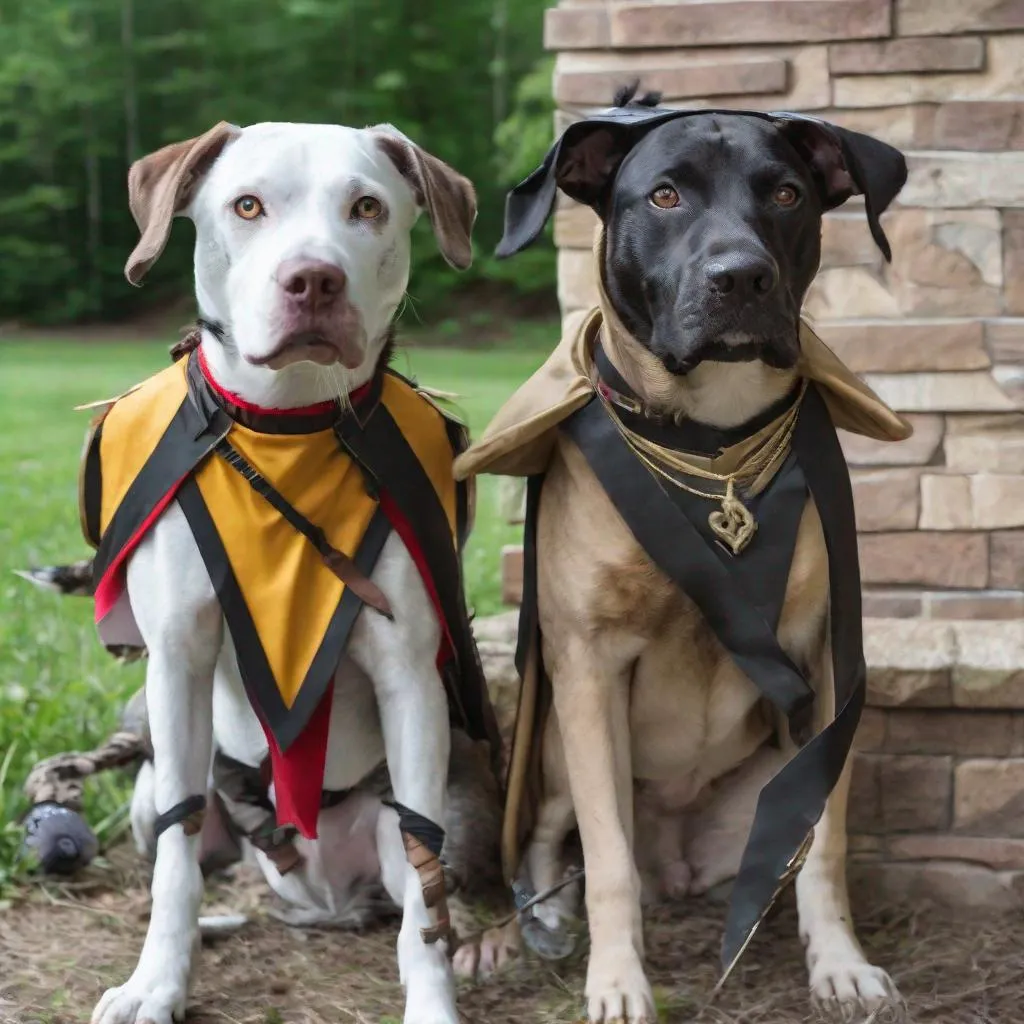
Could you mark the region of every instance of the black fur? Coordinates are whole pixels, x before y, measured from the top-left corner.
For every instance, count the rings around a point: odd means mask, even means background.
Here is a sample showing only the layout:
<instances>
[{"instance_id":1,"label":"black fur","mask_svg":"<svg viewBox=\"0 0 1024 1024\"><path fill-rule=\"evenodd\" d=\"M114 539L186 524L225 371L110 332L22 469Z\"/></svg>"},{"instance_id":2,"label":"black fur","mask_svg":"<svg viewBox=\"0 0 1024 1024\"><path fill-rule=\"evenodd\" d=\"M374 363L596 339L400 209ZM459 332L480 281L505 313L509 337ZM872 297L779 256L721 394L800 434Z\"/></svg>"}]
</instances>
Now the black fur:
<instances>
[{"instance_id":1,"label":"black fur","mask_svg":"<svg viewBox=\"0 0 1024 1024\"><path fill-rule=\"evenodd\" d=\"M554 204L556 189L595 210L605 226L606 250L602 271L608 295L628 328L674 373L686 374L703 361L761 361L778 368L793 367L799 355L799 316L805 294L819 266L821 216L857 193L864 196L869 229L886 258L892 257L879 218L906 181L906 161L898 150L870 137L801 115L719 110L681 111L657 107L657 94L638 95L638 81L616 92L614 107L569 127L536 170L508 195L505 234L496 253L503 258L519 251L538 237ZM652 198L664 186L670 201L659 208Z\"/></svg>"}]
</instances>

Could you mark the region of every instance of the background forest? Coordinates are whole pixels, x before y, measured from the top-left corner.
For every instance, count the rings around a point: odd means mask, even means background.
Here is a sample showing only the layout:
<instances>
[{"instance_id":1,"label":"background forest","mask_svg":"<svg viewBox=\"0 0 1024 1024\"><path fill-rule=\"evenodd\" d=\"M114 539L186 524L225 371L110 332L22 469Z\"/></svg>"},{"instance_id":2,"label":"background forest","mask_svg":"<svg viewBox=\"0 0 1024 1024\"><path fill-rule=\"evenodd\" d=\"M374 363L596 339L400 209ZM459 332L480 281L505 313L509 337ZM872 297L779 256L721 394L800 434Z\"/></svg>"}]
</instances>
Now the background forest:
<instances>
[{"instance_id":1,"label":"background forest","mask_svg":"<svg viewBox=\"0 0 1024 1024\"><path fill-rule=\"evenodd\" d=\"M489 258L500 232L504 190L532 169L551 137L550 64L541 49L543 0L0 0L0 324L59 324L128 320L190 292L190 232L176 231L170 249L144 289L126 288L121 267L136 238L125 195L126 168L132 160L164 144L200 133L221 118L240 124L271 120L339 122L359 126L388 120L475 181L480 197L476 265L461 278L444 269L422 226L415 254L412 295L421 318L437 318L453 287L488 295L502 290L551 296L554 279L553 249L544 246L506 265Z\"/></svg>"}]
</instances>

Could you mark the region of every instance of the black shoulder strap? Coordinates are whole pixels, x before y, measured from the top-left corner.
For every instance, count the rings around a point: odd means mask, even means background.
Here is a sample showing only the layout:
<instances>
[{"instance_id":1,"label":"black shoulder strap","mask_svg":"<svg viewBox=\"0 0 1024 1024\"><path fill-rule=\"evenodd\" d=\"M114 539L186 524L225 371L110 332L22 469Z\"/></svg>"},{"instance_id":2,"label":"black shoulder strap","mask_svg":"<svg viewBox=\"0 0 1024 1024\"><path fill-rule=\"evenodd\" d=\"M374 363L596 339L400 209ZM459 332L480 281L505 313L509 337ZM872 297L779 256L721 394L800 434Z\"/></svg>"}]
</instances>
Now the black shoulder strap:
<instances>
[{"instance_id":1,"label":"black shoulder strap","mask_svg":"<svg viewBox=\"0 0 1024 1024\"><path fill-rule=\"evenodd\" d=\"M336 429L342 445L362 468L370 490L386 493L410 526L427 564L449 635L457 665L457 683L449 686L449 698L455 718L473 739L488 739L495 757L500 758L500 737L466 609L460 556L446 514L432 482L384 403L380 401L361 424L351 417L341 422Z\"/></svg>"},{"instance_id":2,"label":"black shoulder strap","mask_svg":"<svg viewBox=\"0 0 1024 1024\"><path fill-rule=\"evenodd\" d=\"M829 558L831 625L837 717L824 731L810 741L762 791L731 902L721 954L727 971L744 948L785 881L792 877L800 855L845 764L863 700L865 674L861 638L859 577L851 485L836 433L818 391L812 386L804 399L792 442L822 521ZM772 628L742 592L690 522L647 470L640 465L600 403L592 401L563 423L563 429L583 453L600 483L646 553L696 604L734 660L762 692L793 719L805 713L814 695L806 680L780 646Z\"/></svg>"},{"instance_id":3,"label":"black shoulder strap","mask_svg":"<svg viewBox=\"0 0 1024 1024\"><path fill-rule=\"evenodd\" d=\"M813 702L813 690L779 644L775 632L759 610L738 587L733 577L709 548L696 528L666 493L657 479L640 463L600 402L593 400L562 423L562 428L586 457L589 466L636 539L654 563L694 601L735 661L772 703L792 719Z\"/></svg>"}]
</instances>

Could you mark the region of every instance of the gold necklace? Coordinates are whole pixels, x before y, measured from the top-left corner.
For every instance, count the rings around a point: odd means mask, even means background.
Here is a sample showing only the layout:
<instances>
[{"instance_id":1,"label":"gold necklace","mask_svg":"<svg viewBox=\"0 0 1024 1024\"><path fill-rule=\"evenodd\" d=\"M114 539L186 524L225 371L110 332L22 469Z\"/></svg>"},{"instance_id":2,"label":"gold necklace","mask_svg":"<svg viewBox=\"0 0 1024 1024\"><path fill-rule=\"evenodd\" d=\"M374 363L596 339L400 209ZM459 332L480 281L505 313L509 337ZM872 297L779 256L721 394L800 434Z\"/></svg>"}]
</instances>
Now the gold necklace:
<instances>
[{"instance_id":1,"label":"gold necklace","mask_svg":"<svg viewBox=\"0 0 1024 1024\"><path fill-rule=\"evenodd\" d=\"M649 470L675 486L702 499L719 502L720 508L709 513L708 522L712 532L737 556L748 546L757 530L757 523L752 513L736 495L737 486L752 482L765 473L788 454L800 407L807 385L806 379L797 398L770 436L757 446L737 469L728 474L718 474L693 464L676 451L657 444L628 428L620 420L607 396L596 390L621 435L637 457ZM724 493L707 492L688 485L666 469L666 465L677 473L724 484Z\"/></svg>"}]
</instances>

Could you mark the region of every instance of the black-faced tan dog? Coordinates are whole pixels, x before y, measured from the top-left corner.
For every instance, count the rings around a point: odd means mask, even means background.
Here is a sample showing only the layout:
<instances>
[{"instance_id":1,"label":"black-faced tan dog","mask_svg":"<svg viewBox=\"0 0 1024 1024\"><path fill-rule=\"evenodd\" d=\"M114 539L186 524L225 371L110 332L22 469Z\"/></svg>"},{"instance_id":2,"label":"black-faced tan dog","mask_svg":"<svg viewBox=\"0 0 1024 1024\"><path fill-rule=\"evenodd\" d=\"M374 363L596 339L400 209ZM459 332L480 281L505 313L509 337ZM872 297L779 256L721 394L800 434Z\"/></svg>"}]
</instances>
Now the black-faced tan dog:
<instances>
[{"instance_id":1,"label":"black-faced tan dog","mask_svg":"<svg viewBox=\"0 0 1024 1024\"><path fill-rule=\"evenodd\" d=\"M560 190L596 211L602 225L595 252L602 299L456 464L457 476L489 472L529 477L525 579L519 655L524 681L512 760L504 838L505 871L524 893L544 891L564 875L564 838L577 825L582 843L590 949L586 994L590 1021L654 1022L654 1003L644 969L641 897L701 892L736 875L722 955L728 971L782 888L794 876L813 999L843 1019L900 1017L903 1004L887 973L867 962L852 930L845 875L847 756L864 697L858 560L850 483L835 427L896 441L911 431L800 322L801 303L819 265L822 213L862 194L874 240L890 255L878 218L903 186L907 170L901 153L873 139L798 115L664 109L626 93L611 110L569 126L541 167L509 195L501 255L511 255L538 237ZM541 904L522 927L527 943L551 952L574 905L564 894Z\"/></svg>"}]
</instances>

